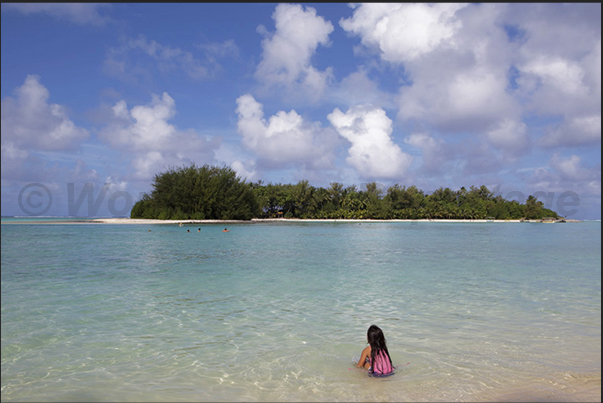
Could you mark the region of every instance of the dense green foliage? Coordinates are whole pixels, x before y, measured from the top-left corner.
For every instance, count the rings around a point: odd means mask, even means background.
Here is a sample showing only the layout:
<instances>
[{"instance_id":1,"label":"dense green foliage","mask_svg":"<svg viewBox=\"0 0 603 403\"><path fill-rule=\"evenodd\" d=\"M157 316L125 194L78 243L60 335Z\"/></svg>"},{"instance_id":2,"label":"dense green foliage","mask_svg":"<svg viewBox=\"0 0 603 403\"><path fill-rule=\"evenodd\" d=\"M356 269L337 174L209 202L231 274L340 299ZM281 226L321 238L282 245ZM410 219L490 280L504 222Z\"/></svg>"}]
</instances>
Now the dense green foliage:
<instances>
[{"instance_id":1,"label":"dense green foliage","mask_svg":"<svg viewBox=\"0 0 603 403\"><path fill-rule=\"evenodd\" d=\"M145 195L131 210L131 218L182 219L249 219L259 217L310 218L319 219L523 219L540 219L546 217L560 218L557 213L544 207L543 203L530 195L524 205L516 201L508 201L500 196L495 196L486 186L465 188L455 191L448 188L440 188L428 195L414 186L406 187L395 185L383 192L374 182L367 184L366 189L360 190L354 186L345 187L339 183L331 183L329 188L313 187L305 180L293 184L278 184L248 183L240 180L232 169L206 166L196 167L193 163L192 167L173 169L155 176L151 195Z\"/></svg>"},{"instance_id":2,"label":"dense green foliage","mask_svg":"<svg viewBox=\"0 0 603 403\"><path fill-rule=\"evenodd\" d=\"M130 218L170 219L178 220L191 219L230 219L247 220L256 217L260 214L260 209L251 185L242 181L236 176L236 172L227 167L220 168L207 166L198 167L194 164L189 167L179 168L171 168L166 172L156 175L152 184L153 189L150 195L146 194L133 206Z\"/></svg>"},{"instance_id":3,"label":"dense green foliage","mask_svg":"<svg viewBox=\"0 0 603 403\"><path fill-rule=\"evenodd\" d=\"M558 214L551 210L544 208L544 204L532 196L528 197L525 204L521 204L516 201L508 201L500 196L495 196L486 186L465 188L455 191L448 188L440 188L428 196L413 185L407 188L395 184L384 193L374 182L367 185L365 190L358 190L355 186L345 187L339 183L332 183L328 189L311 187L305 179L294 185L272 184L264 185L260 182L254 185L254 190L265 217L277 217L280 211L285 218L365 219L484 219L488 218L499 219L540 219L546 217L558 218Z\"/></svg>"}]
</instances>

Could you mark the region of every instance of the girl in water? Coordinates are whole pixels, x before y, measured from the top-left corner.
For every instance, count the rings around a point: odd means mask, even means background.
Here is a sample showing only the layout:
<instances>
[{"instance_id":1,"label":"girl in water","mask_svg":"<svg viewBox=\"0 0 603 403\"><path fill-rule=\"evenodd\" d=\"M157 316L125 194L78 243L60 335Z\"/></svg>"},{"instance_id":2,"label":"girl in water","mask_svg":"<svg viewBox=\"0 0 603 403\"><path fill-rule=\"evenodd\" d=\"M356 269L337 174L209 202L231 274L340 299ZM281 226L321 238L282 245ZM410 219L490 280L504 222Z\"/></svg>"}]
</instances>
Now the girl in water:
<instances>
[{"instance_id":1,"label":"girl in water","mask_svg":"<svg viewBox=\"0 0 603 403\"><path fill-rule=\"evenodd\" d=\"M386 344L386 340L382 331L377 325L371 325L367 332L367 340L369 344L362 352L359 362L358 362L357 367L367 369L370 374L380 376L390 375L393 374L395 368L392 363Z\"/></svg>"}]
</instances>

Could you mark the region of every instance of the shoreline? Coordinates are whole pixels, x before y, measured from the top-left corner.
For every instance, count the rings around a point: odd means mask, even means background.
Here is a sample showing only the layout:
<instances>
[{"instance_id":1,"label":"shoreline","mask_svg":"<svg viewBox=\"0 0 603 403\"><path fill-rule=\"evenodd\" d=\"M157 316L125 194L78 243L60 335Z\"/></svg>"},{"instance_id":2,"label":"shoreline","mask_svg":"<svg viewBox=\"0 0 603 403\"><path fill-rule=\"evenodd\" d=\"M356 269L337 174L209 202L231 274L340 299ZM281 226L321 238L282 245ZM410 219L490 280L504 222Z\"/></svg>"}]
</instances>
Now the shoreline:
<instances>
[{"instance_id":1,"label":"shoreline","mask_svg":"<svg viewBox=\"0 0 603 403\"><path fill-rule=\"evenodd\" d=\"M294 223L416 223L425 222L448 223L564 223L580 223L584 221L567 219L563 221L523 220L516 219L512 220L478 219L309 219L287 218L256 218L249 220L216 220L212 219L200 220L188 219L190 220L170 220L148 219L116 218L95 218L93 219L71 219L62 221L58 219L55 221L37 221L33 218L31 221L15 222L2 222L2 224L114 224L155 225L159 224L164 225L168 224L183 225L196 224L194 225L211 224L247 224L270 223L281 223L285 224Z\"/></svg>"}]
</instances>

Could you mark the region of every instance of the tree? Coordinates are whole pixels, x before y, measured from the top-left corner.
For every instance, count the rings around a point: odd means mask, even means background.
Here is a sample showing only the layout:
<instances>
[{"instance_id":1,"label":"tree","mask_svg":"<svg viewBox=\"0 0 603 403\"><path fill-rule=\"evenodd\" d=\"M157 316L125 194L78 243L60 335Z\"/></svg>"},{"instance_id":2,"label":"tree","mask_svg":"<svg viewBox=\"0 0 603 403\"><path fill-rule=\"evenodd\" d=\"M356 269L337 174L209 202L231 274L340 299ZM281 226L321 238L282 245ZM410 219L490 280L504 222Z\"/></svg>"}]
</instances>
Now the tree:
<instances>
[{"instance_id":1,"label":"tree","mask_svg":"<svg viewBox=\"0 0 603 403\"><path fill-rule=\"evenodd\" d=\"M308 209L312 202L313 198L314 188L310 186L308 180L302 180L298 182L292 190L292 196L295 201L295 215L298 217L303 217L308 211Z\"/></svg>"},{"instance_id":2,"label":"tree","mask_svg":"<svg viewBox=\"0 0 603 403\"><path fill-rule=\"evenodd\" d=\"M155 175L152 185L153 189L150 194L145 194L142 199L133 206L130 217L135 218L152 218L181 220L186 219L239 219L246 220L257 216L260 212L258 203L252 185L237 177L235 171L228 167L214 167L207 165L200 167L193 164L187 167L171 168L165 172Z\"/></svg>"},{"instance_id":3,"label":"tree","mask_svg":"<svg viewBox=\"0 0 603 403\"><path fill-rule=\"evenodd\" d=\"M544 205L543 202L538 201L532 194L527 199L525 203L525 217L528 219L539 219L543 218L542 210Z\"/></svg>"}]
</instances>

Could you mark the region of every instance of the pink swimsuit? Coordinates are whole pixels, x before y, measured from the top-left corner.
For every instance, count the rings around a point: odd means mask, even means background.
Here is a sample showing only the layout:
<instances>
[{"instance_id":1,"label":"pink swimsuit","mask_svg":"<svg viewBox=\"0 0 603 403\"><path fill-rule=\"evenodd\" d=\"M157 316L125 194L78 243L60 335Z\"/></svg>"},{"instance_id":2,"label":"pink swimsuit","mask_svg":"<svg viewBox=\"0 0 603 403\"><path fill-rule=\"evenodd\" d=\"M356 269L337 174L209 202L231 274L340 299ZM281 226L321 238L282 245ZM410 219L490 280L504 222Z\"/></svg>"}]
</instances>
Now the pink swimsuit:
<instances>
[{"instance_id":1,"label":"pink swimsuit","mask_svg":"<svg viewBox=\"0 0 603 403\"><path fill-rule=\"evenodd\" d=\"M393 372L393 368L386 354L382 350L375 359L375 364L371 363L371 367L368 372L378 375L385 375ZM368 356L369 362L372 360Z\"/></svg>"}]
</instances>

